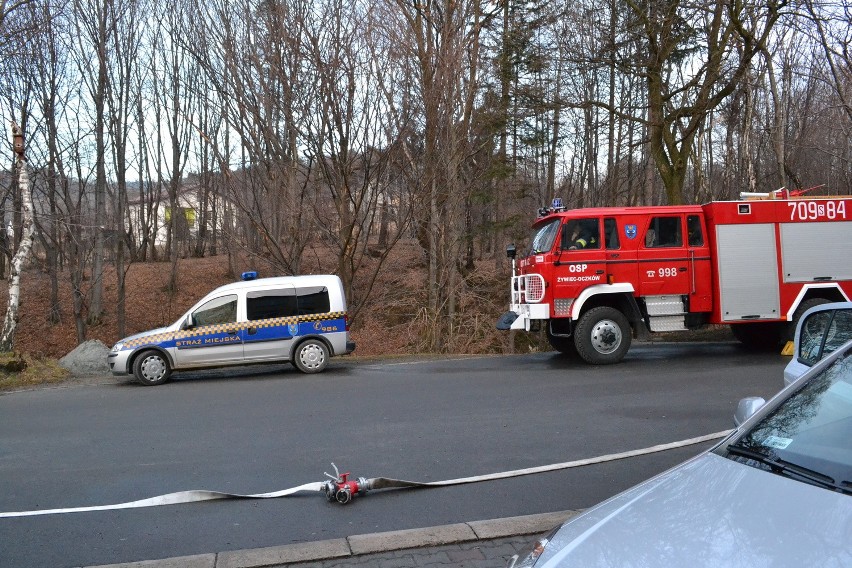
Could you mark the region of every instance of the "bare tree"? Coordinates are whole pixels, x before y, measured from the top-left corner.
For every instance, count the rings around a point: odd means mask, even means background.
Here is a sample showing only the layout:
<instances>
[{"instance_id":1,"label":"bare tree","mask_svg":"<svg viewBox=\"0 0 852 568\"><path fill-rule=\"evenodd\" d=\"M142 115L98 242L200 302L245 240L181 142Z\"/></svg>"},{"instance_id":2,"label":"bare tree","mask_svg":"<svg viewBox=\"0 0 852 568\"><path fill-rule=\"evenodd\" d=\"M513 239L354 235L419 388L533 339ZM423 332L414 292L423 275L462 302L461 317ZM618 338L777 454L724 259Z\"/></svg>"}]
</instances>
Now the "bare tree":
<instances>
[{"instance_id":1,"label":"bare tree","mask_svg":"<svg viewBox=\"0 0 852 568\"><path fill-rule=\"evenodd\" d=\"M128 241L125 217L127 213L128 191L127 187L131 153L131 130L135 116L136 99L142 96L139 90L133 90L139 84L134 79L138 72L137 68L143 15L147 12L145 3L140 0L122 0L116 7L115 17L110 38L113 47L114 61L107 71L110 77L108 81L108 124L112 142L115 179L112 214L114 221L110 226L114 235L115 257L115 268L117 285L116 317L119 336L126 336L126 284Z\"/></svg>"},{"instance_id":2,"label":"bare tree","mask_svg":"<svg viewBox=\"0 0 852 568\"><path fill-rule=\"evenodd\" d=\"M426 324L428 349L441 351L452 343L459 276L458 259L462 258L466 201L468 197L465 167L466 157L473 153L470 143L473 112L480 79L481 38L487 21L492 15L483 10L486 5L476 0L461 3L436 1L411 5L398 0L395 5L403 20L404 46L408 50L422 111L422 168L414 169L420 175L411 181L417 184L419 212L418 237L428 259L428 291L426 309L423 314Z\"/></svg>"},{"instance_id":3,"label":"bare tree","mask_svg":"<svg viewBox=\"0 0 852 568\"><path fill-rule=\"evenodd\" d=\"M39 16L42 20L41 33L35 35L31 43L33 47L31 70L34 76L35 104L43 122L42 135L46 145L45 196L46 205L41 216L35 220L39 229L37 234L45 249L50 287L51 305L47 320L58 324L61 320L61 309L59 297L59 273L63 251L62 232L61 186L64 175L63 157L60 148L61 143L60 124L64 106L63 83L68 80L68 58L60 41L68 35L60 32L67 21L58 10L52 11L46 6L39 6Z\"/></svg>"},{"instance_id":4,"label":"bare tree","mask_svg":"<svg viewBox=\"0 0 852 568\"><path fill-rule=\"evenodd\" d=\"M246 252L251 256L269 262L275 270L294 274L300 271L302 256L313 230L309 204L317 195L311 191L313 164L302 157L305 101L316 82L302 75L305 67L301 38L311 7L306 4L269 0L258 5L252 2L219 0L212 3L199 3L197 12L203 16L194 28L197 32L195 41L187 45L228 114L227 123L238 139L243 157L240 176L229 176L230 199L240 211L247 233ZM217 154L224 171L229 171L229 148L217 145Z\"/></svg>"},{"instance_id":5,"label":"bare tree","mask_svg":"<svg viewBox=\"0 0 852 568\"><path fill-rule=\"evenodd\" d=\"M806 0L804 4L807 14L815 26L816 35L828 66L830 81L837 95L848 118L852 120L852 53L849 48L852 43L852 8L847 2L818 4L810 0Z\"/></svg>"},{"instance_id":6,"label":"bare tree","mask_svg":"<svg viewBox=\"0 0 852 568\"><path fill-rule=\"evenodd\" d=\"M166 220L168 224L166 248L171 262L170 278L167 287L170 292L176 291L178 286L178 259L188 247L188 214L181 205L179 195L186 165L190 155L190 146L194 132L192 118L195 109L197 89L194 84L197 77L194 60L184 49L180 38L190 19L187 2L177 2L164 12L161 24L157 26L157 35L153 44L154 64L159 71L154 81L155 105L159 108L166 131L165 145L161 143L156 167L160 172L161 162L167 181L168 206L166 210Z\"/></svg>"},{"instance_id":7,"label":"bare tree","mask_svg":"<svg viewBox=\"0 0 852 568\"><path fill-rule=\"evenodd\" d=\"M786 2L773 0L761 8L738 1L730 3L719 0L693 4L677 0L640 2L627 0L636 24L634 32L642 36L648 54L638 60L637 70L645 77L648 96L647 120L650 150L664 185L669 203L675 204L684 202L683 190L696 135L709 113L734 91L747 72L755 55L765 48L768 37Z\"/></svg>"},{"instance_id":8,"label":"bare tree","mask_svg":"<svg viewBox=\"0 0 852 568\"><path fill-rule=\"evenodd\" d=\"M102 315L104 260L104 231L106 220L106 201L107 179L106 161L107 153L107 109L109 84L110 46L111 32L115 25L115 0L74 0L74 13L79 43L78 60L81 75L93 105L93 127L95 139L95 173L93 230L94 234L94 248L92 260L92 280L91 299L88 311L88 323L96 324L101 321Z\"/></svg>"},{"instance_id":9,"label":"bare tree","mask_svg":"<svg viewBox=\"0 0 852 568\"><path fill-rule=\"evenodd\" d=\"M24 134L22 129L17 124L12 123L11 127L18 177L22 198L22 236L12 260L10 268L9 299L2 330L0 337L0 351L12 351L14 344L14 338L18 320L18 312L20 300L20 278L24 263L30 253L32 244L33 222L33 213L32 194L26 164Z\"/></svg>"},{"instance_id":10,"label":"bare tree","mask_svg":"<svg viewBox=\"0 0 852 568\"><path fill-rule=\"evenodd\" d=\"M379 62L373 61L367 45L371 17L356 5L326 4L315 12L305 26L303 47L310 74L316 81L314 96L306 100L306 156L316 167L316 183L329 193L330 200L320 199L314 211L319 232L334 246L337 257L337 271L357 311L358 301L368 295L376 276L393 245L408 227L404 216L392 226L383 223L382 248L370 247L371 228L376 222L379 206L388 195L381 186L386 183L390 148L383 148L385 128L384 109L379 84L373 72ZM365 267L367 254L379 260L371 264L370 273L363 278L363 289L354 287L355 274Z\"/></svg>"}]
</instances>

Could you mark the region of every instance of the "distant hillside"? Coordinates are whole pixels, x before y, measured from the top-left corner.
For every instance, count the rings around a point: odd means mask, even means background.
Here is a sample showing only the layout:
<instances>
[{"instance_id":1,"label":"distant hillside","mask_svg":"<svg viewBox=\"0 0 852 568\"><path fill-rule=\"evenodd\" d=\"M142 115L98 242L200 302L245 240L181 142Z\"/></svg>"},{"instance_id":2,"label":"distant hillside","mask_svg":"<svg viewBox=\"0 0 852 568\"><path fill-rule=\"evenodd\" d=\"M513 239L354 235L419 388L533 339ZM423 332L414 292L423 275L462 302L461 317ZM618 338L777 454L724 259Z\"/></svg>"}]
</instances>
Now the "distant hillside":
<instances>
[{"instance_id":1,"label":"distant hillside","mask_svg":"<svg viewBox=\"0 0 852 568\"><path fill-rule=\"evenodd\" d=\"M426 276L422 253L418 254L413 245L402 244L385 266L368 299L364 301L365 288L358 288L359 297L350 299L350 312L359 307L351 333L358 344L356 355L412 354L423 351L420 340L429 322L424 310ZM228 272L228 261L226 255L205 258L188 258L179 260L179 291L171 297L164 291L171 267L169 262L132 264L127 275L126 335L171 324L206 293L215 287L236 280ZM459 328L456 341L445 350L454 353L487 353L502 352L508 348L508 335L496 331L494 324L508 303L508 274L497 274L493 261L484 262L462 282L459 298ZM30 355L57 358L62 357L76 347L77 341L73 317L70 279L66 272L60 276L62 322L54 325L48 321L50 282L47 274L39 270L29 270L22 274L20 320L15 340L16 350ZM103 324L88 327L87 339L97 339L110 346L119 339L116 318L116 278L111 266L105 275ZM4 281L0 281L0 306L4 311L8 297ZM241 270L257 269L257 266L243 266ZM311 272L329 271L316 267ZM259 268L262 276L272 276Z\"/></svg>"}]
</instances>

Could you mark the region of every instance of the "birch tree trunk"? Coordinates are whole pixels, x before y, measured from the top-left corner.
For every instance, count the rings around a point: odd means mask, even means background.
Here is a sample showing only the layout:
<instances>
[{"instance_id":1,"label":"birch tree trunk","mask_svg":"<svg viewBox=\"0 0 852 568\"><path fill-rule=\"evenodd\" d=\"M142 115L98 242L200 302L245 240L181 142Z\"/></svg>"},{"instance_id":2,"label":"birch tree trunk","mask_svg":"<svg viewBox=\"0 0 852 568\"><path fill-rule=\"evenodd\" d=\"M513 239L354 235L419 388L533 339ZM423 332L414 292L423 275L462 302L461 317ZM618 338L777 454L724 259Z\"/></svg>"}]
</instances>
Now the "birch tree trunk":
<instances>
[{"instance_id":1,"label":"birch tree trunk","mask_svg":"<svg viewBox=\"0 0 852 568\"><path fill-rule=\"evenodd\" d=\"M13 351L15 333L18 320L18 312L20 300L20 276L23 265L31 250L33 229L33 206L24 153L22 130L13 122L12 130L15 141L15 149L18 157L17 161L18 175L22 198L22 237L18 248L11 262L9 284L9 301L3 325L2 336L0 336L0 351Z\"/></svg>"}]
</instances>

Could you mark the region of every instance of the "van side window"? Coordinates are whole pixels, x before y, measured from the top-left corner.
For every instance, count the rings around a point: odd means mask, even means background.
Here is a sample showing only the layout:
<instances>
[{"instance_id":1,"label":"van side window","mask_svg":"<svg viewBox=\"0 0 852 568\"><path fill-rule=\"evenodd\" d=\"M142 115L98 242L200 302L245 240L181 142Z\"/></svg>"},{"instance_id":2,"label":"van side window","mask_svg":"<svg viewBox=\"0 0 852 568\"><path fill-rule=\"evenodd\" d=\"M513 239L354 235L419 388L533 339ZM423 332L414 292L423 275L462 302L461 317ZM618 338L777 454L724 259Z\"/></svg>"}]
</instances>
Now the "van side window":
<instances>
[{"instance_id":1,"label":"van side window","mask_svg":"<svg viewBox=\"0 0 852 568\"><path fill-rule=\"evenodd\" d=\"M649 248L658 247L676 247L683 246L681 227L681 218L679 217L653 217L645 236L645 246Z\"/></svg>"},{"instance_id":2,"label":"van side window","mask_svg":"<svg viewBox=\"0 0 852 568\"><path fill-rule=\"evenodd\" d=\"M330 312L330 303L328 291L326 287L305 287L297 290L297 309L299 315L307 315L325 313Z\"/></svg>"},{"instance_id":3,"label":"van side window","mask_svg":"<svg viewBox=\"0 0 852 568\"><path fill-rule=\"evenodd\" d=\"M231 323L236 321L237 309L237 295L227 295L210 300L193 312L193 322L196 327L210 325Z\"/></svg>"},{"instance_id":4,"label":"van side window","mask_svg":"<svg viewBox=\"0 0 852 568\"><path fill-rule=\"evenodd\" d=\"M297 306L296 293L293 287L273 290L255 291L247 292L246 297L247 319L251 321L293 316L297 314Z\"/></svg>"}]
</instances>

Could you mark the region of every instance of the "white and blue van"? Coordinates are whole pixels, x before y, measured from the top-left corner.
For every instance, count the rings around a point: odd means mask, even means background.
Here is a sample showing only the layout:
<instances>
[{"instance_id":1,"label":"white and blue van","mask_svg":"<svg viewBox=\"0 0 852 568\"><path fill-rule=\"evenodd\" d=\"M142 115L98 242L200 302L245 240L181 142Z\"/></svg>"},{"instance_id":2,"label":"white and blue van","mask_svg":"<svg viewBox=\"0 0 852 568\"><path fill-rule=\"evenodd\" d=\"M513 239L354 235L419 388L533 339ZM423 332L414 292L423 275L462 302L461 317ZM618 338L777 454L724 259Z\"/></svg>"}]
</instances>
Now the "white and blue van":
<instances>
[{"instance_id":1,"label":"white and blue van","mask_svg":"<svg viewBox=\"0 0 852 568\"><path fill-rule=\"evenodd\" d=\"M269 362L290 361L302 373L316 373L324 370L330 357L350 353L356 348L350 338L343 284L338 276L328 275L258 278L255 272L245 272L242 281L222 286L209 293L169 327L151 330L123 339L115 344L108 356L109 367L114 375L131 375L143 385L158 385L166 382L174 371Z\"/></svg>"}]
</instances>

